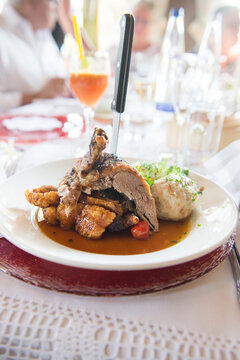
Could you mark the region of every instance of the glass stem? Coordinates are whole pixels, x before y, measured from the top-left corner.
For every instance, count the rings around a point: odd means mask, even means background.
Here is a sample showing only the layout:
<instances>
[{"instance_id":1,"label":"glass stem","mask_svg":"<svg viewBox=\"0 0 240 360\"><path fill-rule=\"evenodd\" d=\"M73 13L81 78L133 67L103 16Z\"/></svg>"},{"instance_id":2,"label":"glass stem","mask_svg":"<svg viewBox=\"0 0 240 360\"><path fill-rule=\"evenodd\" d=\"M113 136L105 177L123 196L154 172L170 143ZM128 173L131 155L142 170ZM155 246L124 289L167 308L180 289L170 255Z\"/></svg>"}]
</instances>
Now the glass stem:
<instances>
[{"instance_id":1,"label":"glass stem","mask_svg":"<svg viewBox=\"0 0 240 360\"><path fill-rule=\"evenodd\" d=\"M83 114L85 122L86 133L87 137L91 136L93 131L94 123L94 110L90 107L84 107L83 110Z\"/></svg>"}]
</instances>

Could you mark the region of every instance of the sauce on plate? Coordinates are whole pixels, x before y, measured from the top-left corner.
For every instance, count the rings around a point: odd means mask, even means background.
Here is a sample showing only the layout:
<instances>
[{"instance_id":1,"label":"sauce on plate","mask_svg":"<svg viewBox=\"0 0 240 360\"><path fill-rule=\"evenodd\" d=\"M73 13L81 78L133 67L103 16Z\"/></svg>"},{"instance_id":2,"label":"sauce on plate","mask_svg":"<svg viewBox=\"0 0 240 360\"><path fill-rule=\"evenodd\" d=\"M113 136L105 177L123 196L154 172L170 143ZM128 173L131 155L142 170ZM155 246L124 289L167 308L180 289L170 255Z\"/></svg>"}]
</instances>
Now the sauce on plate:
<instances>
[{"instance_id":1,"label":"sauce on plate","mask_svg":"<svg viewBox=\"0 0 240 360\"><path fill-rule=\"evenodd\" d=\"M165 249L178 243L184 239L190 232L192 223L191 220L191 216L185 220L176 222L168 221L159 221L159 232L151 234L147 240L141 240L133 238L129 229L119 232L105 232L100 239L95 240L83 237L73 230L64 230L57 226L51 225L46 222L46 220L40 220L36 219L38 225L40 229L46 236L60 244L74 249L92 253L114 255L131 255L148 253Z\"/></svg>"}]
</instances>

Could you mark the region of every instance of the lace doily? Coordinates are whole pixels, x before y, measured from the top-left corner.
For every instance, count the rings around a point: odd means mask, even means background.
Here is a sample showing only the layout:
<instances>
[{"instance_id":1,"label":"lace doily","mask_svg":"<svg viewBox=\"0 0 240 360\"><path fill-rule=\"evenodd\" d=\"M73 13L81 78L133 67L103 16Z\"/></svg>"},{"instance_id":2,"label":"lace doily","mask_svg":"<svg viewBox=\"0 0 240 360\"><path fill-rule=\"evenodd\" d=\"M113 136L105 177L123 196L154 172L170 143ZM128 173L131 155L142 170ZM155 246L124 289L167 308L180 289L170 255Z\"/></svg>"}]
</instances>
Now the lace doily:
<instances>
[{"instance_id":1,"label":"lace doily","mask_svg":"<svg viewBox=\"0 0 240 360\"><path fill-rule=\"evenodd\" d=\"M103 314L95 314L79 309L72 309L56 304L48 305L25 299L21 300L17 297L11 297L0 294L0 306L1 310L0 317L0 359L18 359L65 360L69 359L76 360L121 359L155 359L174 360L178 359L187 360L211 359L212 360L239 359L240 349L240 340L235 342L226 339L216 338L193 332L182 331L174 328L165 328L155 324L144 323L109 317Z\"/></svg>"}]
</instances>

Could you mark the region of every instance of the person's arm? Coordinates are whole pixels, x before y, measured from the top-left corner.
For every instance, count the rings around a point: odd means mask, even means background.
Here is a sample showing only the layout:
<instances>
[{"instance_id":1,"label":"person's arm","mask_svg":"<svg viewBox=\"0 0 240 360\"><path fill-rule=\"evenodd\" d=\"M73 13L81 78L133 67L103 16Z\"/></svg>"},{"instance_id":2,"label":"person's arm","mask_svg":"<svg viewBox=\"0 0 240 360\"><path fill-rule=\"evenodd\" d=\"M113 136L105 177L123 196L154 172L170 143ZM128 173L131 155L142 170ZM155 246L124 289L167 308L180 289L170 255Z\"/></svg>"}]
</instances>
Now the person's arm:
<instances>
[{"instance_id":1,"label":"person's arm","mask_svg":"<svg viewBox=\"0 0 240 360\"><path fill-rule=\"evenodd\" d=\"M28 104L37 99L48 99L58 97L69 97L72 95L71 92L67 86L65 79L61 78L53 78L49 79L42 89L38 92L28 93L1 91L0 89L0 112L5 112L17 107Z\"/></svg>"},{"instance_id":2,"label":"person's arm","mask_svg":"<svg viewBox=\"0 0 240 360\"><path fill-rule=\"evenodd\" d=\"M49 79L42 89L38 92L27 94L22 94L21 105L24 105L32 102L33 100L38 99L45 99L54 98L59 96L64 97L68 97L72 94L71 93L66 84L66 80L62 78L51 78L53 79Z\"/></svg>"},{"instance_id":3,"label":"person's arm","mask_svg":"<svg viewBox=\"0 0 240 360\"><path fill-rule=\"evenodd\" d=\"M64 33L69 33L74 36L74 34L71 16L71 9L70 0L61 0L59 1L58 10L58 21Z\"/></svg>"},{"instance_id":4,"label":"person's arm","mask_svg":"<svg viewBox=\"0 0 240 360\"><path fill-rule=\"evenodd\" d=\"M0 113L3 113L8 111L13 108L15 108L21 105L22 98L22 94L19 92L11 92L1 91L0 89Z\"/></svg>"},{"instance_id":5,"label":"person's arm","mask_svg":"<svg viewBox=\"0 0 240 360\"><path fill-rule=\"evenodd\" d=\"M71 7L70 0L61 0L59 1L58 10L58 22L64 34L71 34L74 38L74 33L72 21L71 12ZM91 50L87 44L87 43L84 38L84 34L82 34L82 39L84 48L86 51L90 51Z\"/></svg>"}]
</instances>

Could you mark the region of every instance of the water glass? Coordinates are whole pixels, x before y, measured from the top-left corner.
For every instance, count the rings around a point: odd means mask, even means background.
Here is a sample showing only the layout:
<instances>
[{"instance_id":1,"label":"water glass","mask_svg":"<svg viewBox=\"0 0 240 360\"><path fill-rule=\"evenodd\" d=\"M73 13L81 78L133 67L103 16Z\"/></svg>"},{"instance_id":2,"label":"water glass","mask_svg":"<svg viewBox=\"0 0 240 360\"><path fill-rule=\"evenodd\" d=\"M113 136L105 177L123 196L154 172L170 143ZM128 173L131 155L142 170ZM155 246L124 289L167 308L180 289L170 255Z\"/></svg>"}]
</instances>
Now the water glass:
<instances>
[{"instance_id":1,"label":"water glass","mask_svg":"<svg viewBox=\"0 0 240 360\"><path fill-rule=\"evenodd\" d=\"M187 120L185 124L184 135L184 139L182 148L182 152L184 165L197 167L202 166L204 162L212 156L217 153L219 147L223 126L225 112L226 108L224 106L215 104L191 104L187 111Z\"/></svg>"},{"instance_id":2,"label":"water glass","mask_svg":"<svg viewBox=\"0 0 240 360\"><path fill-rule=\"evenodd\" d=\"M196 71L196 56L192 54L188 54L186 53L179 57L175 57L172 61L171 65L170 80L171 95L171 99L175 114L168 122L167 139L168 141L172 138L173 147L175 148L175 162L181 165L183 164L182 149L183 140L184 136L186 119L187 115L187 109L189 104L192 100L197 98L199 93L200 81L197 82L195 77Z\"/></svg>"}]
</instances>

